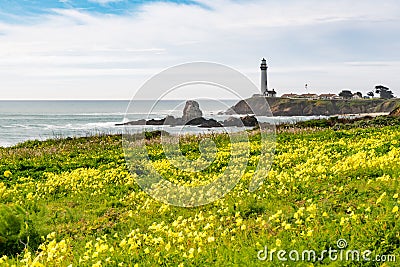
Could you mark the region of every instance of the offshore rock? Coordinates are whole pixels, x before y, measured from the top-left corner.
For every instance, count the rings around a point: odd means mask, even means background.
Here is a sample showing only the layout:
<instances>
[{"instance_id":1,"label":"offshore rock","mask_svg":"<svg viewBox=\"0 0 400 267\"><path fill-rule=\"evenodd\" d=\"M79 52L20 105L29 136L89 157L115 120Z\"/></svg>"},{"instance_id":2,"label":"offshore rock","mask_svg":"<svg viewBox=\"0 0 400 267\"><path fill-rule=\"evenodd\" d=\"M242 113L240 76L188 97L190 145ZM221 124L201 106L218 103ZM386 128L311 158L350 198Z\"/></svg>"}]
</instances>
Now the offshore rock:
<instances>
[{"instance_id":1,"label":"offshore rock","mask_svg":"<svg viewBox=\"0 0 400 267\"><path fill-rule=\"evenodd\" d=\"M219 122L213 119L209 119L207 120L200 125L198 126L204 128L223 127L223 125Z\"/></svg>"},{"instance_id":2,"label":"offshore rock","mask_svg":"<svg viewBox=\"0 0 400 267\"><path fill-rule=\"evenodd\" d=\"M230 117L225 120L224 119L223 125L226 127L230 127L234 126L238 127L242 127L244 126L241 119L239 118L234 117Z\"/></svg>"},{"instance_id":3,"label":"offshore rock","mask_svg":"<svg viewBox=\"0 0 400 267\"><path fill-rule=\"evenodd\" d=\"M186 101L185 108L184 106L183 114L182 118L184 122L187 122L197 118L199 118L203 116L202 110L201 112L200 108L198 102L197 102L193 100L188 100L190 101Z\"/></svg>"},{"instance_id":4,"label":"offshore rock","mask_svg":"<svg viewBox=\"0 0 400 267\"><path fill-rule=\"evenodd\" d=\"M254 127L258 125L258 121L256 117L254 116L244 116L246 117L241 117L241 120L244 126L249 127Z\"/></svg>"}]
</instances>

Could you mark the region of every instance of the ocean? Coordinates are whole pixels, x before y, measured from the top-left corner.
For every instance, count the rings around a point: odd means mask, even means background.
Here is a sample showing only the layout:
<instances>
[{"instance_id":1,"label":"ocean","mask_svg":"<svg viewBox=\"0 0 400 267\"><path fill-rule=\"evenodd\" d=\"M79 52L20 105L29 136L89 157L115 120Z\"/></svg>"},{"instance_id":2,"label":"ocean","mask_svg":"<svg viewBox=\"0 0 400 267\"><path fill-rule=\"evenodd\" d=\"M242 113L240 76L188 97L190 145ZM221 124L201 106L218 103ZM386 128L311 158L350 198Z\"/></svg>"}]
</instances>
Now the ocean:
<instances>
[{"instance_id":1,"label":"ocean","mask_svg":"<svg viewBox=\"0 0 400 267\"><path fill-rule=\"evenodd\" d=\"M43 140L51 138L55 138L79 136L85 136L105 133L112 134L121 133L125 130L123 126L115 126L116 123L120 123L128 120L135 120L149 118L162 118L168 115L179 117L181 116L185 101L177 100L161 100L149 113L148 108L154 101L143 100L135 102L135 106L130 106L128 113L127 110L130 102L128 100L82 101L72 100L14 101L8 101L4 100L0 102L0 147L12 146L18 143L30 140ZM223 111L232 106L238 101L234 100L221 100L217 101L209 100L199 100L200 107L204 113L204 117L222 120L229 116L223 115L218 115L218 112ZM185 127L182 131L181 127L166 127L163 129L173 134L184 132L196 133L212 131L216 132L224 130L215 128L209 129L200 128L195 126ZM278 122L291 122L310 119L315 117L266 117L259 120L277 123ZM242 129L233 126L230 130L235 131ZM131 126L134 131L136 126Z\"/></svg>"}]
</instances>

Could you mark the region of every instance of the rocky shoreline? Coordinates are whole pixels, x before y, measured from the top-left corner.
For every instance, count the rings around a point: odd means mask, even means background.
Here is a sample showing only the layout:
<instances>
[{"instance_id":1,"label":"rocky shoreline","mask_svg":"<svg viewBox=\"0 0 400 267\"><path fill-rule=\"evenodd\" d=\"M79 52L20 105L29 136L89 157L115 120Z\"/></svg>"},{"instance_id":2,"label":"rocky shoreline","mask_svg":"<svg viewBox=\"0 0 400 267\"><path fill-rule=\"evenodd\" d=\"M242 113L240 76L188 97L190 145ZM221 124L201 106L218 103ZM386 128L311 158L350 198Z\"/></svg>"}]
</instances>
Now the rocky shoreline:
<instances>
[{"instance_id":1,"label":"rocky shoreline","mask_svg":"<svg viewBox=\"0 0 400 267\"><path fill-rule=\"evenodd\" d=\"M190 100L186 102L184 109L182 117L176 118L172 116L168 116L162 119L156 119L144 120L144 119L122 123L115 124L116 126L135 125L154 125L179 126L186 125L197 126L203 128L226 127L254 127L258 126L258 121L255 116L247 115L239 118L235 117L230 117L223 121L218 121L212 118L208 119L204 118L201 110L200 109L199 105L196 101Z\"/></svg>"},{"instance_id":2,"label":"rocky shoreline","mask_svg":"<svg viewBox=\"0 0 400 267\"><path fill-rule=\"evenodd\" d=\"M182 117L167 116L161 119L139 120L115 124L117 126L133 125L178 126L188 125L195 126L202 128L230 127L256 127L260 125L255 116L345 116L349 114L358 114L359 118L365 115L369 115L366 117L375 117L370 114L386 113L387 114L396 112L400 115L400 99L394 99L386 100L382 99L362 100L317 100L297 99L277 98L253 97L245 100L242 100L222 114L227 115L240 114L245 116L239 117L230 117L222 121L218 121L212 118L207 119L203 117L203 113L200 108L198 102L191 100L187 101L183 110ZM265 108L266 104L266 100L270 106L270 111Z\"/></svg>"}]
</instances>

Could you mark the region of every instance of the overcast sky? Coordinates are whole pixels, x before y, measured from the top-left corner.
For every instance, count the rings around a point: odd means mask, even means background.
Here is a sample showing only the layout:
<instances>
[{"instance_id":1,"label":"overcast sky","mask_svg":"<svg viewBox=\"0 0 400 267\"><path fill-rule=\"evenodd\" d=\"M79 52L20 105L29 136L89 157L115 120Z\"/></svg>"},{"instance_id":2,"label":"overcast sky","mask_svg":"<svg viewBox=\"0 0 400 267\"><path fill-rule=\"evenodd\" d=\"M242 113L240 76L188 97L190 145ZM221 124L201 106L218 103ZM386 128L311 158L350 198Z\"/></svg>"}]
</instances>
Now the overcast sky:
<instances>
[{"instance_id":1,"label":"overcast sky","mask_svg":"<svg viewBox=\"0 0 400 267\"><path fill-rule=\"evenodd\" d=\"M243 73L259 86L260 59L266 57L269 67L269 86L279 93L305 93L304 84L309 84L308 92L323 93L336 93L345 88L366 93L379 83L388 86L400 97L400 0L338 0L332 1L310 0L266 0L262 1L218 0L177 1L87 0L1 0L0 13L0 99L130 99L136 90L153 75L164 69L177 64L195 61L209 61L228 65Z\"/></svg>"}]
</instances>

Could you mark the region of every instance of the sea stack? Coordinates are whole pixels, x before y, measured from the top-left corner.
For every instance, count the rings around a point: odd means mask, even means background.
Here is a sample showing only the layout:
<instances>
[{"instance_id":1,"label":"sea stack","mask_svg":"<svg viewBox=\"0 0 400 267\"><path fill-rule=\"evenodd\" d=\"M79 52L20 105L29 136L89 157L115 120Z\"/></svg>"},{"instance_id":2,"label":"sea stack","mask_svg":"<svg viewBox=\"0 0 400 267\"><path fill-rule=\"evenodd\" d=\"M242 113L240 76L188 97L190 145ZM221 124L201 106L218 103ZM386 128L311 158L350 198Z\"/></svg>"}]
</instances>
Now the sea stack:
<instances>
[{"instance_id":1,"label":"sea stack","mask_svg":"<svg viewBox=\"0 0 400 267\"><path fill-rule=\"evenodd\" d=\"M182 118L184 122L187 122L197 118L201 118L203 115L202 111L200 109L198 102L197 102L193 100L188 100L185 105Z\"/></svg>"}]
</instances>

